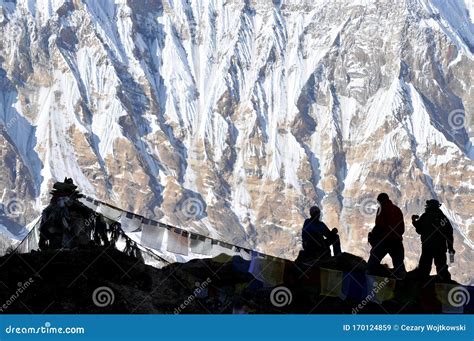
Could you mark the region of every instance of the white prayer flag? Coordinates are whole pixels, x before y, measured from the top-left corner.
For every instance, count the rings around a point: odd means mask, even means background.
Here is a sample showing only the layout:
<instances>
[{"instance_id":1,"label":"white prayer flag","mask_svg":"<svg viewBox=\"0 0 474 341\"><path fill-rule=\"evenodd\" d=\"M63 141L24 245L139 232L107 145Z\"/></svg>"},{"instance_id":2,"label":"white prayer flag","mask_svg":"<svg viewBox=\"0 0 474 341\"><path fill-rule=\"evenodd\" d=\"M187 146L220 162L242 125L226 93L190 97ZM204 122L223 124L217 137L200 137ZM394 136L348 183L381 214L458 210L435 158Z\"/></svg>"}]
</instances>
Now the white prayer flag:
<instances>
[{"instance_id":1,"label":"white prayer flag","mask_svg":"<svg viewBox=\"0 0 474 341\"><path fill-rule=\"evenodd\" d=\"M119 221L119 220L123 213L124 214L126 214L117 209L111 207L107 205L100 205L97 211L97 212L101 214L107 218L114 221Z\"/></svg>"},{"instance_id":2,"label":"white prayer flag","mask_svg":"<svg viewBox=\"0 0 474 341\"><path fill-rule=\"evenodd\" d=\"M148 225L143 225L142 233L141 238L141 244L146 247L149 247L156 250L160 250L162 243L165 230L156 226Z\"/></svg>"},{"instance_id":3,"label":"white prayer flag","mask_svg":"<svg viewBox=\"0 0 474 341\"><path fill-rule=\"evenodd\" d=\"M125 232L132 232L136 231L140 229L142 224L141 221L141 217L140 219L135 215L129 212L125 213L127 214L121 216L119 221L121 225L122 230Z\"/></svg>"},{"instance_id":4,"label":"white prayer flag","mask_svg":"<svg viewBox=\"0 0 474 341\"><path fill-rule=\"evenodd\" d=\"M192 234L190 236L190 248L192 253L204 255L210 255L212 247L211 243L211 239L196 235Z\"/></svg>"},{"instance_id":5,"label":"white prayer flag","mask_svg":"<svg viewBox=\"0 0 474 341\"><path fill-rule=\"evenodd\" d=\"M175 229L168 230L168 234L167 251L177 254L179 254L187 256L188 254L188 241L187 232L185 232L180 229L174 228Z\"/></svg>"}]
</instances>

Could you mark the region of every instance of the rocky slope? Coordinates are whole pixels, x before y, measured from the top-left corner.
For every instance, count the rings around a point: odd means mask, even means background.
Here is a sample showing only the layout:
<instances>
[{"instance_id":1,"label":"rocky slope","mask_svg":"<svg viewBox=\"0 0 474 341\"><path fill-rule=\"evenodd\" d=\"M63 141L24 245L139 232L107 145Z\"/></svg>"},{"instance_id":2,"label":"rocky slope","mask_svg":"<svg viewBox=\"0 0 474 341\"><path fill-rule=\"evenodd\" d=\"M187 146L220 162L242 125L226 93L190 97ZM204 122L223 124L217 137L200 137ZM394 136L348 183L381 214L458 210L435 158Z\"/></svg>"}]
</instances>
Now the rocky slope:
<instances>
[{"instance_id":1,"label":"rocky slope","mask_svg":"<svg viewBox=\"0 0 474 341\"><path fill-rule=\"evenodd\" d=\"M328 225L339 227L344 250L367 257L366 235L374 220L374 198L378 191L386 191L408 216L422 210L425 198L438 197L457 226L455 241L459 261L452 271L463 284L472 282L473 198L472 91L474 41L473 10L466 1L415 0L347 1L167 1L149 0L109 1L22 0L0 2L0 193L7 217L22 224L32 220L46 203L52 182L72 176L83 192L146 216L153 216L172 224L186 226L240 244L285 257L295 257L299 247L299 230L311 204L321 205ZM408 228L405 245L411 270L416 264L420 243L412 228Z\"/></svg>"}]
</instances>

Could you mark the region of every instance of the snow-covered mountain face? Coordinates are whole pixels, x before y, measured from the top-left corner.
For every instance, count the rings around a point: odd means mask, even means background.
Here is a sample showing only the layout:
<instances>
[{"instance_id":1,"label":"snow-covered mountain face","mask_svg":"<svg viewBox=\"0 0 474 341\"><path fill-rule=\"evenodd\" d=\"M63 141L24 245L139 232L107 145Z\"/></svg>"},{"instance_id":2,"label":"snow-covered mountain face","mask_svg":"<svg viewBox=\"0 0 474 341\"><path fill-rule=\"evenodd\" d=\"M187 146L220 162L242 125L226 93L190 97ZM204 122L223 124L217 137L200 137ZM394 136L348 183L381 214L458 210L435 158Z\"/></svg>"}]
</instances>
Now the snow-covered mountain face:
<instances>
[{"instance_id":1,"label":"snow-covered mountain face","mask_svg":"<svg viewBox=\"0 0 474 341\"><path fill-rule=\"evenodd\" d=\"M457 265L452 270L459 281L472 282L473 198L473 133L474 7L471 0L285 1L167 1L147 0L111 1L20 0L0 2L0 164L0 193L5 215L20 223L29 222L47 203L52 182L72 176L83 192L132 211L203 232L283 257L294 258L299 250L299 231L310 206L321 205L328 226L339 227L344 249L366 257L369 249L366 236L375 219L375 196L386 191L407 216L407 229L405 241L409 269L415 267L420 249L420 241L409 221L411 214L422 212L425 199L438 198L456 226Z\"/></svg>"}]
</instances>

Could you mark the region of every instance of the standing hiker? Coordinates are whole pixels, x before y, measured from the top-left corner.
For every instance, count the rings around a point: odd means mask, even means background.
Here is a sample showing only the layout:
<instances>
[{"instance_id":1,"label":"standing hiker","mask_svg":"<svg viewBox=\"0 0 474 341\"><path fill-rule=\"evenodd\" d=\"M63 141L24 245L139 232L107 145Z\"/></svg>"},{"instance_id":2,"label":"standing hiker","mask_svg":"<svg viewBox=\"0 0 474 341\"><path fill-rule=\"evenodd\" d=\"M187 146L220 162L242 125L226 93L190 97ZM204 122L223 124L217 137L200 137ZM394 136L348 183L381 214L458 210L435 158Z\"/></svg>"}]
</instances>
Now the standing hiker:
<instances>
[{"instance_id":1,"label":"standing hiker","mask_svg":"<svg viewBox=\"0 0 474 341\"><path fill-rule=\"evenodd\" d=\"M412 222L416 229L416 232L421 235L422 249L422 253L419 260L418 271L420 277L425 278L429 277L433 261L436 267L438 277L443 280L449 281L451 277L448 269L446 253L448 249L450 254L454 255L455 251L453 245L453 229L451 224L440 208L441 205L438 200L432 199L426 201L425 214L424 212L420 218L417 214L412 216Z\"/></svg>"},{"instance_id":2,"label":"standing hiker","mask_svg":"<svg viewBox=\"0 0 474 341\"><path fill-rule=\"evenodd\" d=\"M393 204L386 193L380 193L377 198L380 207L375 220L375 226L369 234L369 242L372 247L368 263L368 272L373 273L386 255L389 254L392 259L394 270L394 275L398 278L402 279L406 276L406 271L404 263L404 257L403 234L405 230L403 215L399 207Z\"/></svg>"}]
</instances>

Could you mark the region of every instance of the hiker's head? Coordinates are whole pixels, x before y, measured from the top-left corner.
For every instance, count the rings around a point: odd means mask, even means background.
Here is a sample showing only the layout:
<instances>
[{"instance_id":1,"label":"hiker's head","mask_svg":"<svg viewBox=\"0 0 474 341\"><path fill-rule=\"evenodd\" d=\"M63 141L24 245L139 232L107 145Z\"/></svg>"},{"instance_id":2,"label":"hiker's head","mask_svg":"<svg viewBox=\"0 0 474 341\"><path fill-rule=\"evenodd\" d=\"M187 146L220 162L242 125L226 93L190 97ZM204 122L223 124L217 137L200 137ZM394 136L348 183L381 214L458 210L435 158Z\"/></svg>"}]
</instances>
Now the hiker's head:
<instances>
[{"instance_id":1,"label":"hiker's head","mask_svg":"<svg viewBox=\"0 0 474 341\"><path fill-rule=\"evenodd\" d=\"M321 214L321 212L320 208L316 206L312 206L310 209L310 214L311 218L315 219L319 219Z\"/></svg>"},{"instance_id":2,"label":"hiker's head","mask_svg":"<svg viewBox=\"0 0 474 341\"><path fill-rule=\"evenodd\" d=\"M439 209L437 208L441 207L441 203L438 200L434 199L431 199L426 201L426 205L425 208L428 209Z\"/></svg>"},{"instance_id":3,"label":"hiker's head","mask_svg":"<svg viewBox=\"0 0 474 341\"><path fill-rule=\"evenodd\" d=\"M381 193L377 196L377 200L380 204L384 204L382 203L389 201L389 196L385 193Z\"/></svg>"}]
</instances>

